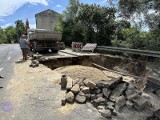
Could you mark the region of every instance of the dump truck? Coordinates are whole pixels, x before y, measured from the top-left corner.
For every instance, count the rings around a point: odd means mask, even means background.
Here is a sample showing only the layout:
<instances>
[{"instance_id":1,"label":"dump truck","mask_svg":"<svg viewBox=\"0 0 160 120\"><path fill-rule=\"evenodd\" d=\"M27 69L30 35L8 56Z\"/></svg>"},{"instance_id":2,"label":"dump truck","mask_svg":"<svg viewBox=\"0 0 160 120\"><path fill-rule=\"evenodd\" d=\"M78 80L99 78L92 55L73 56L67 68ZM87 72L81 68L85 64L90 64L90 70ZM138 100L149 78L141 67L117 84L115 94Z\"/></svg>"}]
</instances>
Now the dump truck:
<instances>
[{"instance_id":1,"label":"dump truck","mask_svg":"<svg viewBox=\"0 0 160 120\"><path fill-rule=\"evenodd\" d=\"M48 51L49 49L53 52L58 52L59 48L59 43L62 38L62 34L61 32L57 32L49 30L43 29L29 29L27 30L28 34L28 39L30 43L31 50L35 53L35 52L44 51Z\"/></svg>"}]
</instances>

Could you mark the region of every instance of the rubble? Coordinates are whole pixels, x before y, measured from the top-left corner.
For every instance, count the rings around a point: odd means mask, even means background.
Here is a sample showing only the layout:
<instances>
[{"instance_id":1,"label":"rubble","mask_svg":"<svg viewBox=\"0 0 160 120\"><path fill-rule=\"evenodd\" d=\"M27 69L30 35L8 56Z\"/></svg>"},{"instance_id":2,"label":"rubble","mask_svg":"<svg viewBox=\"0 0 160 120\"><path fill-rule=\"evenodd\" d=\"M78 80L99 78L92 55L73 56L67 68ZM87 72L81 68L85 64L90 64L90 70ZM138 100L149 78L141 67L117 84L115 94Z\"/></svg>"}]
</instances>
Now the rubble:
<instances>
[{"instance_id":1,"label":"rubble","mask_svg":"<svg viewBox=\"0 0 160 120\"><path fill-rule=\"evenodd\" d=\"M124 96L123 95L118 97L117 96L116 102L115 109L119 111L125 106L126 102L126 100Z\"/></svg>"},{"instance_id":2,"label":"rubble","mask_svg":"<svg viewBox=\"0 0 160 120\"><path fill-rule=\"evenodd\" d=\"M74 87L73 85L73 81L72 79L68 80L67 78L67 91L69 91L66 95L66 101L70 103L75 102L83 104L87 101L92 103L94 107L96 107L103 117L109 118L113 116L116 116L118 112L122 110L125 106L127 109L131 109L133 108L137 111L142 111L144 110L152 107L152 105L149 101L145 99L144 94L141 94L140 90L134 85L134 82L130 82L130 83L123 81L123 78L121 77L113 79L112 80L114 81L108 80L99 80L98 82L94 82L86 79L85 80L80 82L80 81L75 83ZM63 105L65 104L65 101L63 99L64 104ZM85 83L83 84L81 84L81 82Z\"/></svg>"},{"instance_id":3,"label":"rubble","mask_svg":"<svg viewBox=\"0 0 160 120\"><path fill-rule=\"evenodd\" d=\"M90 91L89 87L83 87L81 91L82 92L85 94L89 94L90 92Z\"/></svg>"},{"instance_id":4,"label":"rubble","mask_svg":"<svg viewBox=\"0 0 160 120\"><path fill-rule=\"evenodd\" d=\"M68 78L67 81L66 89L71 89L73 84L73 82L72 78Z\"/></svg>"},{"instance_id":5,"label":"rubble","mask_svg":"<svg viewBox=\"0 0 160 120\"><path fill-rule=\"evenodd\" d=\"M86 85L87 85L87 87L91 88L89 89L93 89L97 86L96 85L94 82L90 81L88 81Z\"/></svg>"},{"instance_id":6,"label":"rubble","mask_svg":"<svg viewBox=\"0 0 160 120\"><path fill-rule=\"evenodd\" d=\"M99 112L99 114L100 112L102 116L108 118L110 118L112 114L111 115L111 111L107 109L108 110L103 109L102 110L98 110Z\"/></svg>"},{"instance_id":7,"label":"rubble","mask_svg":"<svg viewBox=\"0 0 160 120\"><path fill-rule=\"evenodd\" d=\"M138 111L144 110L143 109L151 106L151 103L143 98L141 97L137 98L139 99L134 99L132 100L134 105L132 106Z\"/></svg>"},{"instance_id":8,"label":"rubble","mask_svg":"<svg viewBox=\"0 0 160 120\"><path fill-rule=\"evenodd\" d=\"M79 93L80 89L78 84L75 84L71 89L71 91L75 94Z\"/></svg>"},{"instance_id":9,"label":"rubble","mask_svg":"<svg viewBox=\"0 0 160 120\"><path fill-rule=\"evenodd\" d=\"M160 96L160 90L157 90L156 93L159 98Z\"/></svg>"},{"instance_id":10,"label":"rubble","mask_svg":"<svg viewBox=\"0 0 160 120\"><path fill-rule=\"evenodd\" d=\"M126 107L129 109L133 108L133 103L130 101L126 101Z\"/></svg>"},{"instance_id":11,"label":"rubble","mask_svg":"<svg viewBox=\"0 0 160 120\"><path fill-rule=\"evenodd\" d=\"M155 112L155 116L159 119L160 119L160 109Z\"/></svg>"},{"instance_id":12,"label":"rubble","mask_svg":"<svg viewBox=\"0 0 160 120\"><path fill-rule=\"evenodd\" d=\"M84 103L86 101L86 97L84 93L83 92L79 92L75 98L75 100L79 103Z\"/></svg>"},{"instance_id":13,"label":"rubble","mask_svg":"<svg viewBox=\"0 0 160 120\"><path fill-rule=\"evenodd\" d=\"M66 96L66 100L71 103L74 101L74 95L71 91L67 93Z\"/></svg>"},{"instance_id":14,"label":"rubble","mask_svg":"<svg viewBox=\"0 0 160 120\"><path fill-rule=\"evenodd\" d=\"M39 61L35 60L32 60L30 67L33 67L34 68L39 66Z\"/></svg>"}]
</instances>

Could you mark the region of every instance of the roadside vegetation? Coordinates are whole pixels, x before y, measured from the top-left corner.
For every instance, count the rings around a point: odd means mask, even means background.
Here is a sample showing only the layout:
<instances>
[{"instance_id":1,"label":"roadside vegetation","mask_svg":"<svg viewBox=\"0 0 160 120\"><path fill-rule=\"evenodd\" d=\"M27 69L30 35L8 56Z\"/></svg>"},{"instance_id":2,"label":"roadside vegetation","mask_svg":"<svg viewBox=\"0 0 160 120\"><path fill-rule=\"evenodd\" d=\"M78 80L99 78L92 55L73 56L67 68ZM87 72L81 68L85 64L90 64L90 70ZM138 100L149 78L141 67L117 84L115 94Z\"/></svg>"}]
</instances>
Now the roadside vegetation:
<instances>
[{"instance_id":1,"label":"roadside vegetation","mask_svg":"<svg viewBox=\"0 0 160 120\"><path fill-rule=\"evenodd\" d=\"M106 6L102 6L95 4L88 4L80 3L79 0L69 0L69 4L65 11L59 16L59 20L55 28L55 31L60 31L64 34L62 39L67 46L71 46L72 41L79 42L88 43L96 43L99 45L112 46L132 48L139 49L156 50L160 50L160 0L120 0L117 3L116 0L109 0L110 5ZM16 41L19 37L21 32L25 32L24 23L20 20L15 21L16 27L10 26L4 29L0 28L0 43L9 43L13 40Z\"/></svg>"}]
</instances>

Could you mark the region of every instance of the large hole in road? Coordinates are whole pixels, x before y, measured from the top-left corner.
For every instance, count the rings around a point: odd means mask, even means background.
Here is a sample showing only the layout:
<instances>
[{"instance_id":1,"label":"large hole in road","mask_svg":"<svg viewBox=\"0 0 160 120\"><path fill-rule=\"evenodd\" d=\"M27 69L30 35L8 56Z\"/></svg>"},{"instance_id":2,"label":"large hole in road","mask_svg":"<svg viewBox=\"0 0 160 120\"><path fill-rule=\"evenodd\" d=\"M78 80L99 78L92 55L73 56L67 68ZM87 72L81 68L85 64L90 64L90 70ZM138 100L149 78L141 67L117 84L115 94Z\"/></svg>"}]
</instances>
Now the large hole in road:
<instances>
[{"instance_id":1,"label":"large hole in road","mask_svg":"<svg viewBox=\"0 0 160 120\"><path fill-rule=\"evenodd\" d=\"M121 57L107 56L103 55L100 55L96 56L81 56L77 57L61 58L51 59L44 61L40 61L40 63L41 63L53 70L60 67L74 65L79 65L93 67L93 63L97 64L98 65L102 66L108 69L119 71L125 73L132 74L138 76L144 76L146 72L146 67L145 62L144 62L137 60L133 60L126 58Z\"/></svg>"}]
</instances>

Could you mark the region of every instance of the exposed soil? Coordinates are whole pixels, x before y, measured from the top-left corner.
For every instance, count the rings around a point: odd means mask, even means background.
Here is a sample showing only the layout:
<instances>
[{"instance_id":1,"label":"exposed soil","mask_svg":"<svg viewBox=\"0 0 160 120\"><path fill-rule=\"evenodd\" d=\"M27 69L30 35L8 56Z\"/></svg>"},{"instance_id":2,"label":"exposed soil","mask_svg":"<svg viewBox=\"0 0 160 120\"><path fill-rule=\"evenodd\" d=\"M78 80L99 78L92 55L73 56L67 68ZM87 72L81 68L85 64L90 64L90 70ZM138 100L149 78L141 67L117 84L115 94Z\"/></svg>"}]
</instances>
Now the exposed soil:
<instances>
[{"instance_id":1,"label":"exposed soil","mask_svg":"<svg viewBox=\"0 0 160 120\"><path fill-rule=\"evenodd\" d=\"M97 56L86 56L74 58L62 58L54 59L45 61L41 61L39 62L45 65L53 70L57 68L72 65L79 65L93 67L92 64L93 63L95 63L104 67L110 69L126 73L132 74L138 76L144 76L146 72L146 66L144 62L136 60L131 60L126 58L120 57L110 56L101 55Z\"/></svg>"}]
</instances>

